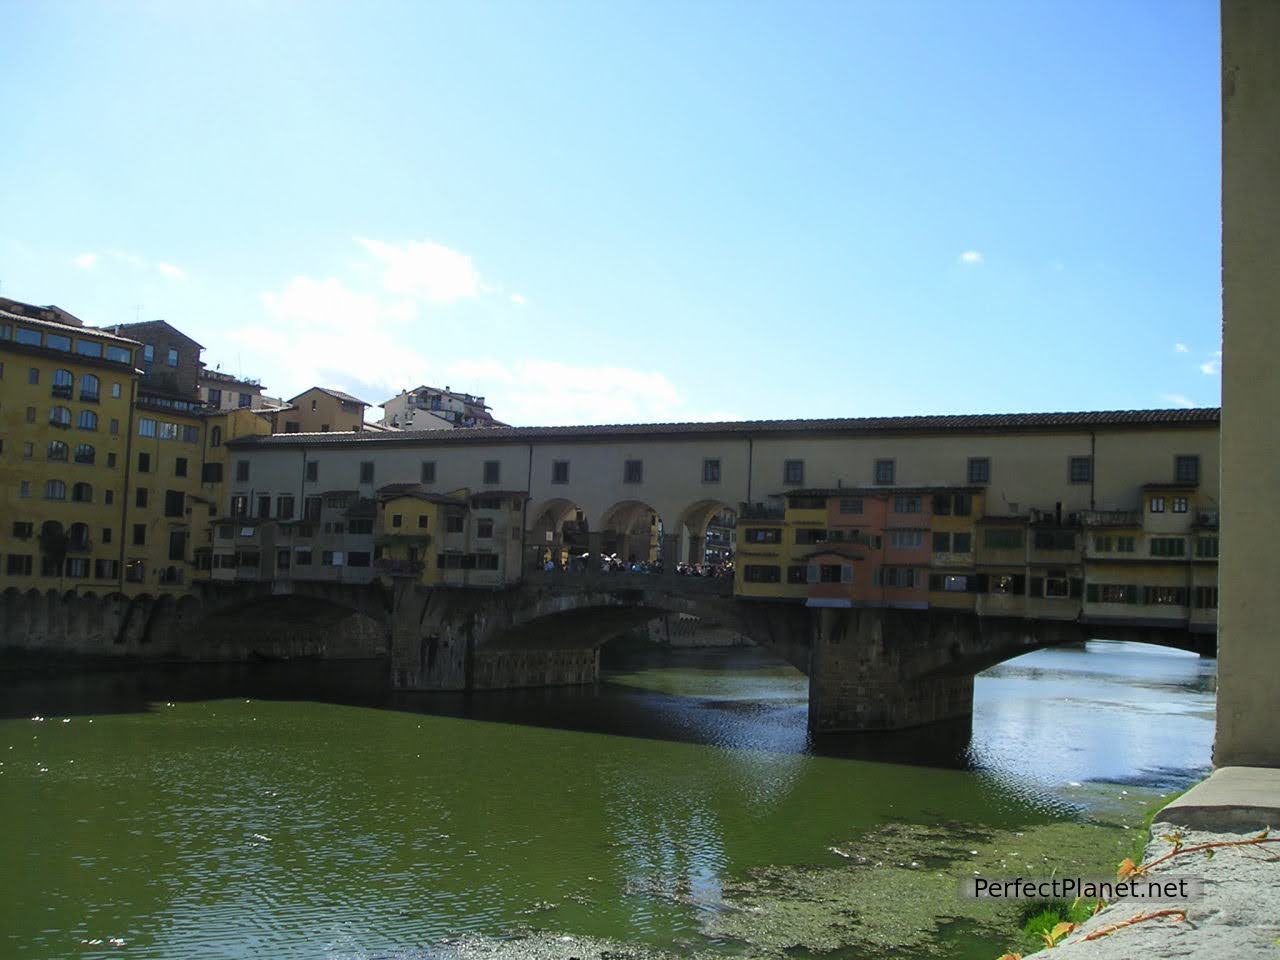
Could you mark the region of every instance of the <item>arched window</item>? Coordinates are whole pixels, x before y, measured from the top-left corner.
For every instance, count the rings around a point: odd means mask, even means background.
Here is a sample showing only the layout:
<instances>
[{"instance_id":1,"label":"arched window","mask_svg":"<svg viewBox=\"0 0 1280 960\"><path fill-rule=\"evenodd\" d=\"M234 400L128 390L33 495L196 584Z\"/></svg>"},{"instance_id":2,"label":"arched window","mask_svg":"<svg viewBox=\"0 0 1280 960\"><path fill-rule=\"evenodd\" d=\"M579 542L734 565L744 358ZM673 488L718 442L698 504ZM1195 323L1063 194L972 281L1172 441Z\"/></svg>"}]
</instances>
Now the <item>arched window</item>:
<instances>
[{"instance_id":1,"label":"arched window","mask_svg":"<svg viewBox=\"0 0 1280 960\"><path fill-rule=\"evenodd\" d=\"M88 525L84 523L73 523L68 530L68 545L74 549L87 549L90 545L90 530Z\"/></svg>"},{"instance_id":2,"label":"arched window","mask_svg":"<svg viewBox=\"0 0 1280 960\"><path fill-rule=\"evenodd\" d=\"M67 461L68 457L68 445L60 441L52 441L48 444L47 451L47 460Z\"/></svg>"},{"instance_id":3,"label":"arched window","mask_svg":"<svg viewBox=\"0 0 1280 960\"><path fill-rule=\"evenodd\" d=\"M96 452L94 447L89 444L83 443L77 445L74 458L76 463L83 464L93 464L95 461Z\"/></svg>"},{"instance_id":4,"label":"arched window","mask_svg":"<svg viewBox=\"0 0 1280 960\"><path fill-rule=\"evenodd\" d=\"M82 410L79 415L78 420L78 428L85 430L97 430L98 426L98 417L95 411L89 410Z\"/></svg>"},{"instance_id":5,"label":"arched window","mask_svg":"<svg viewBox=\"0 0 1280 960\"><path fill-rule=\"evenodd\" d=\"M71 412L68 408L61 406L55 406L51 409L50 416L50 421L51 425L63 427L70 427L72 417Z\"/></svg>"},{"instance_id":6,"label":"arched window","mask_svg":"<svg viewBox=\"0 0 1280 960\"><path fill-rule=\"evenodd\" d=\"M59 369L54 372L52 383L52 392L53 396L58 397L70 398L72 393L74 378L71 372L65 369Z\"/></svg>"},{"instance_id":7,"label":"arched window","mask_svg":"<svg viewBox=\"0 0 1280 960\"><path fill-rule=\"evenodd\" d=\"M222 434L220 426L214 426L211 431L211 438L210 442L211 446L216 447L220 446L222 441Z\"/></svg>"},{"instance_id":8,"label":"arched window","mask_svg":"<svg viewBox=\"0 0 1280 960\"><path fill-rule=\"evenodd\" d=\"M51 500L66 500L66 485L63 481L54 479L46 481L44 488L44 498Z\"/></svg>"},{"instance_id":9,"label":"arched window","mask_svg":"<svg viewBox=\"0 0 1280 960\"><path fill-rule=\"evenodd\" d=\"M100 382L98 377L91 374L82 374L80 382L80 401L97 401L99 398Z\"/></svg>"},{"instance_id":10,"label":"arched window","mask_svg":"<svg viewBox=\"0 0 1280 960\"><path fill-rule=\"evenodd\" d=\"M85 503L89 503L93 501L93 489L89 483L79 482L73 485L71 497L72 501ZM75 524L72 529L74 532Z\"/></svg>"}]
</instances>

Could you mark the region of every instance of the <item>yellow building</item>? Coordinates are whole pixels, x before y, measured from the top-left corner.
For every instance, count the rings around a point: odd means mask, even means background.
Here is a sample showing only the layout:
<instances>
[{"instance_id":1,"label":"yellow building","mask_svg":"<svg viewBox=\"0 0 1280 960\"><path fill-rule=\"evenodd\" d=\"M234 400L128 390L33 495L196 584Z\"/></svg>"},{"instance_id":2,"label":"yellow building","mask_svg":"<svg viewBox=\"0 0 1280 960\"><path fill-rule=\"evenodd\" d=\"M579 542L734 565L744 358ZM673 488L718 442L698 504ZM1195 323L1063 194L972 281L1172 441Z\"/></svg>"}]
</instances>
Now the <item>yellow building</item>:
<instances>
[{"instance_id":1,"label":"yellow building","mask_svg":"<svg viewBox=\"0 0 1280 960\"><path fill-rule=\"evenodd\" d=\"M424 585L432 586L444 582L438 552L432 550L432 543L439 544L451 517L461 517L466 508L465 490L453 495L427 493L413 485L389 485L379 492L375 545L378 553L377 567L384 577L409 577Z\"/></svg>"},{"instance_id":2,"label":"yellow building","mask_svg":"<svg viewBox=\"0 0 1280 960\"><path fill-rule=\"evenodd\" d=\"M521 564L524 542L521 520L527 495L522 491L473 491L463 488L444 495L426 491L421 484L392 484L379 489L375 535L376 567L385 578L407 577L427 586L501 587L518 581L522 574Z\"/></svg>"},{"instance_id":3,"label":"yellow building","mask_svg":"<svg viewBox=\"0 0 1280 960\"><path fill-rule=\"evenodd\" d=\"M132 404L139 374L135 366L137 342L84 326L80 320L55 307L36 307L0 298L0 517L0 573L4 587L111 592L122 589L126 480Z\"/></svg>"},{"instance_id":4,"label":"yellow building","mask_svg":"<svg viewBox=\"0 0 1280 960\"><path fill-rule=\"evenodd\" d=\"M347 432L365 429L364 414L369 404L347 393L335 389L316 386L288 400L290 406L279 414L283 432L290 433Z\"/></svg>"},{"instance_id":5,"label":"yellow building","mask_svg":"<svg viewBox=\"0 0 1280 960\"><path fill-rule=\"evenodd\" d=\"M213 538L217 519L226 513L233 468L229 442L244 437L269 435L272 431L270 413L254 408L235 408L205 414L199 490L189 495L192 502L191 521L192 547L191 559L196 571L195 576L201 579L212 579L213 559Z\"/></svg>"},{"instance_id":6,"label":"yellow building","mask_svg":"<svg viewBox=\"0 0 1280 960\"><path fill-rule=\"evenodd\" d=\"M815 531L826 530L826 500L772 497L768 503L745 505L738 521L738 542L734 568L735 594L741 597L783 599L803 601L807 595L806 564L800 558L812 552Z\"/></svg>"}]
</instances>

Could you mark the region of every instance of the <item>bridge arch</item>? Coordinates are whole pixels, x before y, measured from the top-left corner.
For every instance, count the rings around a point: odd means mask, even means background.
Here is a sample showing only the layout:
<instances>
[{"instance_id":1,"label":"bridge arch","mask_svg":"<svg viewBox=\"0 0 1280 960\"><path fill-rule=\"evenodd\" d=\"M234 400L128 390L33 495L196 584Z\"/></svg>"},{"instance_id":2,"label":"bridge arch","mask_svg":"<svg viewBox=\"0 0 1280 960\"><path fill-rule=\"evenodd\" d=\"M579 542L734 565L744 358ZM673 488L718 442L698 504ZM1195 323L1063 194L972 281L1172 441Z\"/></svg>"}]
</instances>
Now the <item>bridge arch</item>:
<instances>
[{"instance_id":1,"label":"bridge arch","mask_svg":"<svg viewBox=\"0 0 1280 960\"><path fill-rule=\"evenodd\" d=\"M696 501L685 508L680 515L681 550L680 559L690 564L713 563L719 564L731 561L736 548L736 532L737 508L721 499L708 498Z\"/></svg>"},{"instance_id":2,"label":"bridge arch","mask_svg":"<svg viewBox=\"0 0 1280 960\"><path fill-rule=\"evenodd\" d=\"M667 521L656 508L646 501L638 499L626 499L615 503L602 513L600 524L599 551L606 556L616 555L624 564L640 563L666 566L669 553L671 531L666 526Z\"/></svg>"},{"instance_id":3,"label":"bridge arch","mask_svg":"<svg viewBox=\"0 0 1280 960\"><path fill-rule=\"evenodd\" d=\"M575 501L565 498L552 498L537 504L528 511L525 564L527 570L541 570L549 561L557 568L566 567L573 556L578 556L589 551L590 522L586 510Z\"/></svg>"}]
</instances>

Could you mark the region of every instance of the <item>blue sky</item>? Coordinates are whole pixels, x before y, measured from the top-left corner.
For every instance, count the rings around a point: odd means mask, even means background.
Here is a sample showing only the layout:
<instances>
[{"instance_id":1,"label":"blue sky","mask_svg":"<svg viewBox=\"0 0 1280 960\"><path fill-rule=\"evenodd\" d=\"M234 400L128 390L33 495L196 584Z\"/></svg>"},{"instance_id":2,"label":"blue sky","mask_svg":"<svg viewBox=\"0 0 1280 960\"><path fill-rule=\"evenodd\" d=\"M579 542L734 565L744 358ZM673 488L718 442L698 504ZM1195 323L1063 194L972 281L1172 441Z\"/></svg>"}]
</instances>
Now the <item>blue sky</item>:
<instances>
[{"instance_id":1,"label":"blue sky","mask_svg":"<svg viewBox=\"0 0 1280 960\"><path fill-rule=\"evenodd\" d=\"M93 325L163 317L199 339L209 366L261 378L270 392L289 396L319 381L377 401L421 381L486 394L499 417L518 424L1216 405L1220 394L1218 6L1215 2L711 2L96 3L55 2L0 4L6 63L0 90L0 295L63 306Z\"/></svg>"}]
</instances>

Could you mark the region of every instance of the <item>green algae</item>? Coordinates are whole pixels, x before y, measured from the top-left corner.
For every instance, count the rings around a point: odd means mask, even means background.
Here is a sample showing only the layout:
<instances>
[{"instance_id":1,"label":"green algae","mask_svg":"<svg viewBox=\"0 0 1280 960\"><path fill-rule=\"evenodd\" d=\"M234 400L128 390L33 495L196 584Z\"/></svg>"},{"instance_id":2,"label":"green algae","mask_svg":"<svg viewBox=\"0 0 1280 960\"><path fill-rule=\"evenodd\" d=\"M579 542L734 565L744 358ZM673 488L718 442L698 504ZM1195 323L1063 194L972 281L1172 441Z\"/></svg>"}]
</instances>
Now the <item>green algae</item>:
<instances>
[{"instance_id":1,"label":"green algae","mask_svg":"<svg viewBox=\"0 0 1280 960\"><path fill-rule=\"evenodd\" d=\"M709 918L705 933L717 939L736 940L764 959L802 952L876 957L897 954L921 957L994 956L1022 942L1021 918L1026 903L963 899L960 884L973 875L996 877L1109 876L1130 845L1130 833L1115 826L1069 822L1031 826L1019 831L993 831L958 825L893 824L832 848L833 864L802 867L765 867L724 888L726 909Z\"/></svg>"}]
</instances>

